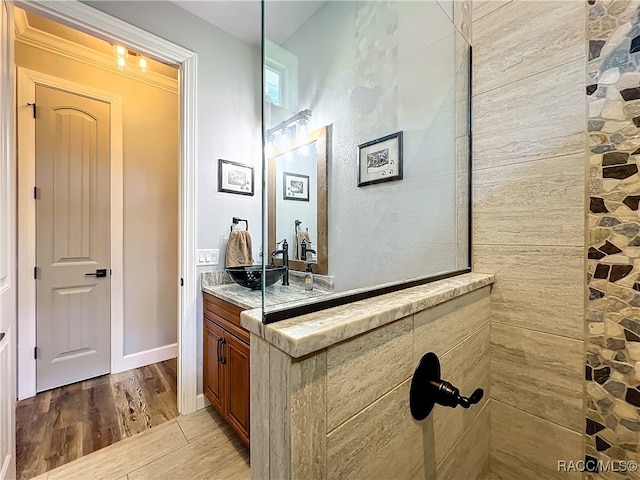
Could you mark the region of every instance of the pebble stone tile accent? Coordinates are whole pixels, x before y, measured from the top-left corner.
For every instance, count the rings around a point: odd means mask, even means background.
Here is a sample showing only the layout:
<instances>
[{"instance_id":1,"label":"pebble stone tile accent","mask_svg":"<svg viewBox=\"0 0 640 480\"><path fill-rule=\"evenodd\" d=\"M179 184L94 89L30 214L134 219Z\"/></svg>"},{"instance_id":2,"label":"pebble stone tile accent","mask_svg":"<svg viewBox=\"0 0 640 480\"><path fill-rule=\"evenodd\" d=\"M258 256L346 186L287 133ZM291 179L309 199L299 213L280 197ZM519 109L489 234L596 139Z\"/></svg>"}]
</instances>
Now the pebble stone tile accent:
<instances>
[{"instance_id":1,"label":"pebble stone tile accent","mask_svg":"<svg viewBox=\"0 0 640 480\"><path fill-rule=\"evenodd\" d=\"M640 462L639 444L640 438L640 179L639 173L640 158L640 1L618 0L587 0L588 65L587 70L588 137L590 152L588 181L589 207L588 220L589 228L588 269L587 274L588 294L586 324L588 338L585 370L586 396L585 453L587 460ZM637 472L601 472L586 473L586 479L640 478Z\"/></svg>"}]
</instances>

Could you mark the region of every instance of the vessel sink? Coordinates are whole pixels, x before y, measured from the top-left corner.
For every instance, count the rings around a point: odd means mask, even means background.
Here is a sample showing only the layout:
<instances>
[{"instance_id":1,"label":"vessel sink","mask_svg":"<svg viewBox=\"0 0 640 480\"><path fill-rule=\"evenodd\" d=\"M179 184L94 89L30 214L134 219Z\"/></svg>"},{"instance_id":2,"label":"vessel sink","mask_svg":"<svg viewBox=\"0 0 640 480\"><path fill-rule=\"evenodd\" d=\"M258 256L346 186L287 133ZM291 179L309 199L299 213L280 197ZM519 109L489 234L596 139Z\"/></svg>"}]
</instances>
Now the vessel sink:
<instances>
[{"instance_id":1,"label":"vessel sink","mask_svg":"<svg viewBox=\"0 0 640 480\"><path fill-rule=\"evenodd\" d=\"M226 268L226 271L236 283L242 286L253 290L257 290L261 288L262 270L262 265L252 265L250 266L242 266ZM272 285L275 283L282 277L286 270L285 266L266 265L265 280L265 284L267 287Z\"/></svg>"}]
</instances>

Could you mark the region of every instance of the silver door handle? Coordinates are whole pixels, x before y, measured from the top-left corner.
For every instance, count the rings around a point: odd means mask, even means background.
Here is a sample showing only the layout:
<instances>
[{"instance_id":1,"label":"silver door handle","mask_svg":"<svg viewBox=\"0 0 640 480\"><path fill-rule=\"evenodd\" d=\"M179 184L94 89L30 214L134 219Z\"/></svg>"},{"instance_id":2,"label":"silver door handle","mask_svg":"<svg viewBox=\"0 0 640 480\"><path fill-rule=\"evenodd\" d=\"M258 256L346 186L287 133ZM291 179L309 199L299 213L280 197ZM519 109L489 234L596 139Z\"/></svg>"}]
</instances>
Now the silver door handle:
<instances>
[{"instance_id":1,"label":"silver door handle","mask_svg":"<svg viewBox=\"0 0 640 480\"><path fill-rule=\"evenodd\" d=\"M96 273L85 273L85 276L91 276L102 277L106 277L106 269L98 269L94 272Z\"/></svg>"}]
</instances>

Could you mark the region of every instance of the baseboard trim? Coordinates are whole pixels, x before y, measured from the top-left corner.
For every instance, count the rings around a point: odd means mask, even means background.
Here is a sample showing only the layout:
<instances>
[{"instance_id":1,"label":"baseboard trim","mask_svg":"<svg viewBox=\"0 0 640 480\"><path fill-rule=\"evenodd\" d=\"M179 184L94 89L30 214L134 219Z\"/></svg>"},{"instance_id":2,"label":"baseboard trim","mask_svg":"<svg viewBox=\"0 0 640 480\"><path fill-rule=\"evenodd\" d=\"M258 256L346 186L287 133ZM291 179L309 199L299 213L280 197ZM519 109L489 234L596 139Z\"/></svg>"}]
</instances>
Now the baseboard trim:
<instances>
[{"instance_id":1,"label":"baseboard trim","mask_svg":"<svg viewBox=\"0 0 640 480\"><path fill-rule=\"evenodd\" d=\"M199 410L205 408L210 405L211 405L210 401L207 399L205 395L201 393L197 395L196 400L196 410Z\"/></svg>"},{"instance_id":2,"label":"baseboard trim","mask_svg":"<svg viewBox=\"0 0 640 480\"><path fill-rule=\"evenodd\" d=\"M171 359L177 357L178 353L178 343L168 345L148 350L125 356L114 363L114 370L110 373L116 373L141 367L151 364Z\"/></svg>"}]
</instances>

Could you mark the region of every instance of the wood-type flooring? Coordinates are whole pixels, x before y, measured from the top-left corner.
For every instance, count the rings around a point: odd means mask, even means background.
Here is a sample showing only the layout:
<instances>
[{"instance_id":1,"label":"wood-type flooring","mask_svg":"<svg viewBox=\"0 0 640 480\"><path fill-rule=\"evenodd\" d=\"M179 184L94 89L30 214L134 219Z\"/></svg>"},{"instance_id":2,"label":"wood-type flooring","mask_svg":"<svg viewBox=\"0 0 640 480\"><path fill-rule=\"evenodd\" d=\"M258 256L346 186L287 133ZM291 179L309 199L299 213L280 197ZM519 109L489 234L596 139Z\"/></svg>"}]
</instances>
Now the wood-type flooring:
<instances>
[{"instance_id":1,"label":"wood-type flooring","mask_svg":"<svg viewBox=\"0 0 640 480\"><path fill-rule=\"evenodd\" d=\"M128 438L38 476L35 480L250 480L249 450L226 422L211 406L185 416L180 416L133 437Z\"/></svg>"},{"instance_id":2,"label":"wood-type flooring","mask_svg":"<svg viewBox=\"0 0 640 480\"><path fill-rule=\"evenodd\" d=\"M74 384L39 393L34 397L18 402L16 413L17 480L29 479L122 440L155 427L177 417L177 359L173 359L120 373L101 376Z\"/></svg>"}]
</instances>

